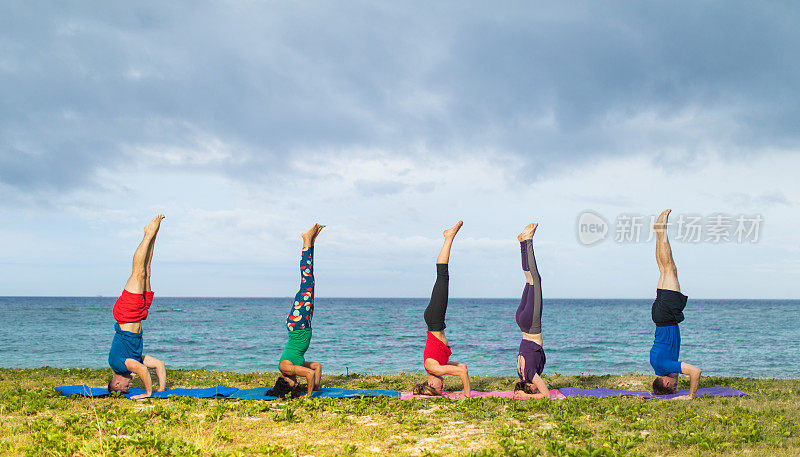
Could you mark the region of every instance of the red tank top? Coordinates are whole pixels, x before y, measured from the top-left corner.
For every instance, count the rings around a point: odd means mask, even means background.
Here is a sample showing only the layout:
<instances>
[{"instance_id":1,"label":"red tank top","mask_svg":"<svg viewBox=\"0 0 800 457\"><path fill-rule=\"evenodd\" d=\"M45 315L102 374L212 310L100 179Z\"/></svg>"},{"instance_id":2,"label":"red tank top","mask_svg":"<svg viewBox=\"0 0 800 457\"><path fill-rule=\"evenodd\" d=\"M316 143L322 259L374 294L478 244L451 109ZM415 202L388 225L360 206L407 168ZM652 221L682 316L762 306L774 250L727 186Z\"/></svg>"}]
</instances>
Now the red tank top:
<instances>
[{"instance_id":1,"label":"red tank top","mask_svg":"<svg viewBox=\"0 0 800 457\"><path fill-rule=\"evenodd\" d=\"M450 347L446 345L430 331L428 331L426 343L423 355L423 367L424 365L424 361L429 358L437 361L441 365L445 365L449 362L449 357L452 353Z\"/></svg>"}]
</instances>

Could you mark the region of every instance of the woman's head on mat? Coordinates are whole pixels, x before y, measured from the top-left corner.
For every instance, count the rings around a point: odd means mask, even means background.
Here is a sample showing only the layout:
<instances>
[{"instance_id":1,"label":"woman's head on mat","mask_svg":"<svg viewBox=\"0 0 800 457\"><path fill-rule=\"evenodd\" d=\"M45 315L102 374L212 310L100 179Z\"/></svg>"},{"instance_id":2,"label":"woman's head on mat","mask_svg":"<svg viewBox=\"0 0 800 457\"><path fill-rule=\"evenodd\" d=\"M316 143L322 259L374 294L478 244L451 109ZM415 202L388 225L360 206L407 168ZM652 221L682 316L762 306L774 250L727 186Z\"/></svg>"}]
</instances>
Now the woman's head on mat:
<instances>
[{"instance_id":1,"label":"woman's head on mat","mask_svg":"<svg viewBox=\"0 0 800 457\"><path fill-rule=\"evenodd\" d=\"M443 383L443 379L432 375L428 375L428 379L425 381L414 386L412 393L416 395L420 395L433 396L442 395Z\"/></svg>"},{"instance_id":2,"label":"woman's head on mat","mask_svg":"<svg viewBox=\"0 0 800 457\"><path fill-rule=\"evenodd\" d=\"M285 384L293 388L297 386L299 384L295 375L288 375L281 373L281 374L276 382L276 386L278 382Z\"/></svg>"},{"instance_id":3,"label":"woman's head on mat","mask_svg":"<svg viewBox=\"0 0 800 457\"><path fill-rule=\"evenodd\" d=\"M267 394L273 396L281 398L285 397L287 394L291 394L292 398L299 396L301 390L298 383L294 377L287 377L282 375L278 377L273 388L267 391Z\"/></svg>"},{"instance_id":4,"label":"woman's head on mat","mask_svg":"<svg viewBox=\"0 0 800 457\"><path fill-rule=\"evenodd\" d=\"M125 375L116 373L114 373L108 384L108 388L109 392L120 392L124 394L128 393L132 385L132 375L130 374Z\"/></svg>"},{"instance_id":5,"label":"woman's head on mat","mask_svg":"<svg viewBox=\"0 0 800 457\"><path fill-rule=\"evenodd\" d=\"M306 361L301 364L296 365L288 360L282 360L278 365L280 375L279 380L281 383L285 383L293 389L297 389L299 385L299 379L305 378L307 393L310 397L314 391L320 386L322 371L322 365L318 362Z\"/></svg>"},{"instance_id":6,"label":"woman's head on mat","mask_svg":"<svg viewBox=\"0 0 800 457\"><path fill-rule=\"evenodd\" d=\"M285 385L292 389L297 388L300 382L297 379L297 370L298 366L293 364L287 360L282 360L279 364L279 376L276 382L276 387L278 387L278 383Z\"/></svg>"},{"instance_id":7,"label":"woman's head on mat","mask_svg":"<svg viewBox=\"0 0 800 457\"><path fill-rule=\"evenodd\" d=\"M677 384L677 379L669 375L664 376L659 376L655 378L652 385L653 389L653 393L657 395L667 395L675 393Z\"/></svg>"},{"instance_id":8,"label":"woman's head on mat","mask_svg":"<svg viewBox=\"0 0 800 457\"><path fill-rule=\"evenodd\" d=\"M538 393L539 391L538 387L535 384L527 382L521 381L515 384L514 389L515 392L522 391L527 394L532 395Z\"/></svg>"}]
</instances>

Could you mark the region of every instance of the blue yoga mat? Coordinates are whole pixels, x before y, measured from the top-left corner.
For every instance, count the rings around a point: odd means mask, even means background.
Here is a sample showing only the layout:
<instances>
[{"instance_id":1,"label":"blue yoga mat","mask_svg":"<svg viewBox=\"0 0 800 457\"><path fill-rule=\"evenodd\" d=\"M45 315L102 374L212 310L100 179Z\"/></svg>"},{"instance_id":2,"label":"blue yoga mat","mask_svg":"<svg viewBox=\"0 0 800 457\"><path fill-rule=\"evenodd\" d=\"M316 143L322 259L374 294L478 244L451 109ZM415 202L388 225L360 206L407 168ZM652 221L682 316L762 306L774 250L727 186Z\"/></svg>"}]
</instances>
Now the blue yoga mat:
<instances>
[{"instance_id":1,"label":"blue yoga mat","mask_svg":"<svg viewBox=\"0 0 800 457\"><path fill-rule=\"evenodd\" d=\"M181 388L167 389L162 392L153 392L152 398L165 398L171 395L184 397L207 398L226 398L239 390L234 387L218 386L207 388ZM65 396L78 395L88 397L97 397L109 395L107 388L94 388L84 385L74 385L72 386L63 386L55 387L55 390ZM125 396L126 398L145 393L145 390L140 388L132 388Z\"/></svg>"},{"instance_id":2,"label":"blue yoga mat","mask_svg":"<svg viewBox=\"0 0 800 457\"><path fill-rule=\"evenodd\" d=\"M688 389L681 390L669 395L654 395L648 391L643 391L623 390L603 388L585 389L564 387L558 389L561 393L567 397L578 397L582 396L601 397L630 396L637 396L649 399L670 399L679 396L688 394ZM719 397L742 396L747 396L747 394L737 389L722 387L699 388L695 397Z\"/></svg>"},{"instance_id":3,"label":"blue yoga mat","mask_svg":"<svg viewBox=\"0 0 800 457\"><path fill-rule=\"evenodd\" d=\"M341 398L366 397L388 396L393 397L400 397L400 392L393 390L378 390L374 389L356 390L337 388L322 388L313 392L312 398ZM236 399L269 400L274 400L279 397L265 395L270 388L268 387L258 387L260 388L242 389L225 398Z\"/></svg>"}]
</instances>

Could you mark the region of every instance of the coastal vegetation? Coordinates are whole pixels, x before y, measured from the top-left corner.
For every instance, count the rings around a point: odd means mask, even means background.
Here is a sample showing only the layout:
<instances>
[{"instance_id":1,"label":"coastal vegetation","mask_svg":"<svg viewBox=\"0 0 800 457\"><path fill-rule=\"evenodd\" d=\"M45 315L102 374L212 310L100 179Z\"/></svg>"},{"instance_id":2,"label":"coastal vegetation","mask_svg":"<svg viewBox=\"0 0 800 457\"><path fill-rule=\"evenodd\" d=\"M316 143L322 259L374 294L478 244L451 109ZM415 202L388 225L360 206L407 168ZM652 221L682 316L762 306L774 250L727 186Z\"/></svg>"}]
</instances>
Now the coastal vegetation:
<instances>
[{"instance_id":1,"label":"coastal vegetation","mask_svg":"<svg viewBox=\"0 0 800 457\"><path fill-rule=\"evenodd\" d=\"M449 399L403 401L396 398L306 399L271 401L177 398L133 401L118 397L90 398L60 396L53 388L60 385L83 384L104 388L110 374L110 370L41 368L37 369L0 369L0 455L152 455L179 456L209 455L228 456L250 455L313 456L358 455L573 456L725 455L800 456L800 380L703 377L701 387L722 386L737 388L750 394L746 397L696 399L692 401L664 401L635 398L570 398L565 400ZM273 385L277 374L199 370L170 370L168 387L203 387L226 385L243 388ZM322 386L360 389L375 388L407 391L422 378L419 374L370 375L372 374L324 375ZM563 376L556 374L545 377L552 389L562 387L647 389L652 377L643 375ZM472 377L474 390L510 390L515 377ZM458 391L457 380L450 380L446 388Z\"/></svg>"}]
</instances>

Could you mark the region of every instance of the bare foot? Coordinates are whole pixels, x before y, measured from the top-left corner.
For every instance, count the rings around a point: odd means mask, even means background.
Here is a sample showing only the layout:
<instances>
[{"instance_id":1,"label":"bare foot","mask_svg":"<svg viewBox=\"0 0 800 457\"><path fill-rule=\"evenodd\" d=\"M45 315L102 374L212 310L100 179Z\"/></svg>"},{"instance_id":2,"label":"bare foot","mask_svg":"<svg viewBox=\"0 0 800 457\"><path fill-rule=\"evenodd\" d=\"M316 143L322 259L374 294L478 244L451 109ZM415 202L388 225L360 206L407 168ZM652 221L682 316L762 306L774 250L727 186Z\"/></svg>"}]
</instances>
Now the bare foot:
<instances>
[{"instance_id":1,"label":"bare foot","mask_svg":"<svg viewBox=\"0 0 800 457\"><path fill-rule=\"evenodd\" d=\"M463 225L463 221L460 221L450 229L444 231L443 234L446 239L453 239L457 233Z\"/></svg>"},{"instance_id":2,"label":"bare foot","mask_svg":"<svg viewBox=\"0 0 800 457\"><path fill-rule=\"evenodd\" d=\"M521 242L525 240L532 239L536 230L538 226L538 223L532 223L528 224L518 236L518 241Z\"/></svg>"},{"instance_id":3,"label":"bare foot","mask_svg":"<svg viewBox=\"0 0 800 457\"><path fill-rule=\"evenodd\" d=\"M668 209L661 213L654 224L653 229L658 233L665 233L668 223L668 217L672 210Z\"/></svg>"},{"instance_id":4,"label":"bare foot","mask_svg":"<svg viewBox=\"0 0 800 457\"><path fill-rule=\"evenodd\" d=\"M321 230L326 226L315 223L310 229L302 233L301 236L304 242L304 248L307 247L314 246L315 239L319 234Z\"/></svg>"},{"instance_id":5,"label":"bare foot","mask_svg":"<svg viewBox=\"0 0 800 457\"><path fill-rule=\"evenodd\" d=\"M158 214L144 229L145 234L153 234L157 233L160 227L160 222L166 217L162 214Z\"/></svg>"}]
</instances>

